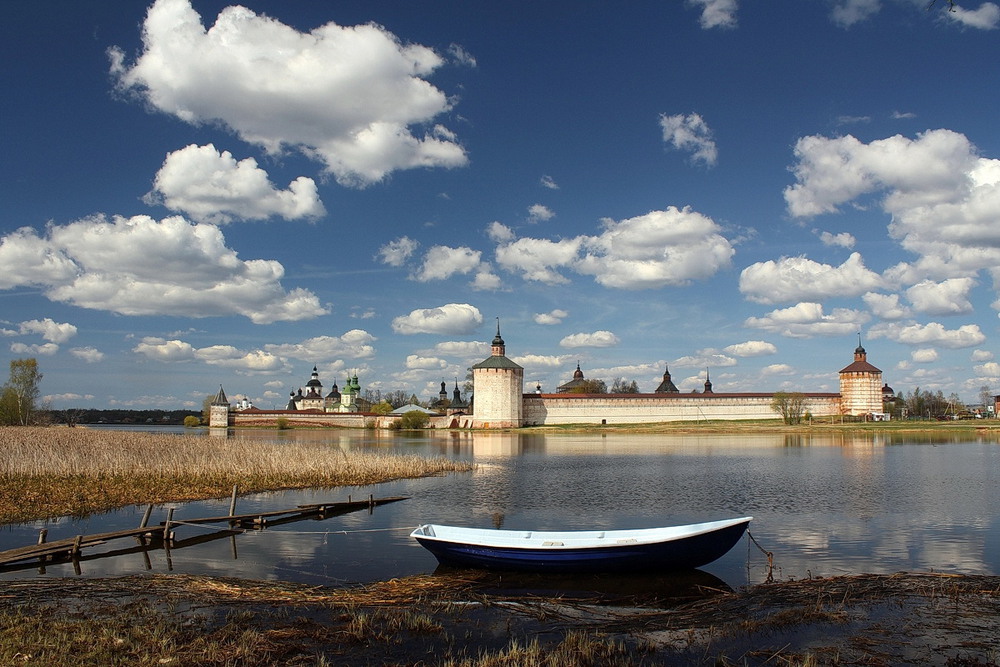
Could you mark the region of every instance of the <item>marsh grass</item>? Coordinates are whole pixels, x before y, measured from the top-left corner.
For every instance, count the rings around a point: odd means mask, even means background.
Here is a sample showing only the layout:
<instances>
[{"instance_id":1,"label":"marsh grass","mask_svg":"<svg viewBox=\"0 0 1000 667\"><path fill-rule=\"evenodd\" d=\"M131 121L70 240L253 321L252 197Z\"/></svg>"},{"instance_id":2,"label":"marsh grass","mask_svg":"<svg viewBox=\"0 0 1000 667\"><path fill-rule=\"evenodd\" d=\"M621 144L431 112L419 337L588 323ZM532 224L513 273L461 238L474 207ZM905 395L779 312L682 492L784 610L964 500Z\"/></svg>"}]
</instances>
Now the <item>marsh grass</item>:
<instances>
[{"instance_id":1,"label":"marsh grass","mask_svg":"<svg viewBox=\"0 0 1000 667\"><path fill-rule=\"evenodd\" d=\"M472 469L472 463L444 459L362 452L348 452L326 445L307 443L273 443L237 438L218 439L193 435L177 435L83 429L31 427L0 427L0 524L64 515L85 515L127 505L192 500L228 496L235 484L244 493L294 488L356 486Z\"/></svg>"}]
</instances>

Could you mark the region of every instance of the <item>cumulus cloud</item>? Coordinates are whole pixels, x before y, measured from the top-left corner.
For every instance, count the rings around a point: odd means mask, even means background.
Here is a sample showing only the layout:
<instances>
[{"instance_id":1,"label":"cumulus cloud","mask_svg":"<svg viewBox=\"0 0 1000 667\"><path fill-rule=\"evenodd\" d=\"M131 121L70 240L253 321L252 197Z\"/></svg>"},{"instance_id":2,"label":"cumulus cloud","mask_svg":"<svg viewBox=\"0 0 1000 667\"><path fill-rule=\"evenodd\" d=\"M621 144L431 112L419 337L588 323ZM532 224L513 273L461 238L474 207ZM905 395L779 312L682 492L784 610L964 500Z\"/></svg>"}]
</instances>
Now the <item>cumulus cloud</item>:
<instances>
[{"instance_id":1,"label":"cumulus cloud","mask_svg":"<svg viewBox=\"0 0 1000 667\"><path fill-rule=\"evenodd\" d=\"M690 153L692 161L701 163L710 168L717 163L717 148L713 138L711 129L699 114L693 113L686 115L682 114L672 115L661 114L660 118L663 140L669 144L675 149Z\"/></svg>"},{"instance_id":2,"label":"cumulus cloud","mask_svg":"<svg viewBox=\"0 0 1000 667\"><path fill-rule=\"evenodd\" d=\"M977 325L972 324L960 326L958 329L948 330L940 323L932 322L925 325L911 322L907 323L883 323L875 325L870 329L868 334L870 338L885 338L906 345L934 345L951 349L956 349L976 346L985 341L986 337Z\"/></svg>"},{"instance_id":3,"label":"cumulus cloud","mask_svg":"<svg viewBox=\"0 0 1000 667\"><path fill-rule=\"evenodd\" d=\"M506 243L512 241L515 237L514 232L508 227L497 221L495 221L489 224L486 231L490 240L496 243Z\"/></svg>"},{"instance_id":4,"label":"cumulus cloud","mask_svg":"<svg viewBox=\"0 0 1000 667\"><path fill-rule=\"evenodd\" d=\"M565 355L545 355L529 354L512 357L514 361L526 368L536 369L540 368L559 368L566 364L571 358Z\"/></svg>"},{"instance_id":5,"label":"cumulus cloud","mask_svg":"<svg viewBox=\"0 0 1000 667\"><path fill-rule=\"evenodd\" d=\"M556 215L551 209L544 205L536 203L529 207L528 212L530 222L534 223L551 220Z\"/></svg>"},{"instance_id":6,"label":"cumulus cloud","mask_svg":"<svg viewBox=\"0 0 1000 667\"><path fill-rule=\"evenodd\" d=\"M54 343L47 343L39 345L35 344L27 344L19 342L15 342L10 345L10 349L14 354L23 355L53 356L59 349L59 345Z\"/></svg>"},{"instance_id":7,"label":"cumulus cloud","mask_svg":"<svg viewBox=\"0 0 1000 667\"><path fill-rule=\"evenodd\" d=\"M152 360L166 362L188 361L195 359L195 350L193 346L181 340L168 340L156 337L146 337L133 348L133 352Z\"/></svg>"},{"instance_id":8,"label":"cumulus cloud","mask_svg":"<svg viewBox=\"0 0 1000 667\"><path fill-rule=\"evenodd\" d=\"M914 363L931 363L936 362L939 356L937 350L932 348L922 348L911 352L911 358Z\"/></svg>"},{"instance_id":9,"label":"cumulus cloud","mask_svg":"<svg viewBox=\"0 0 1000 667\"><path fill-rule=\"evenodd\" d=\"M992 351L984 350L977 349L972 352L970 356L970 360L976 362L989 361L994 358L994 354Z\"/></svg>"},{"instance_id":10,"label":"cumulus cloud","mask_svg":"<svg viewBox=\"0 0 1000 667\"><path fill-rule=\"evenodd\" d=\"M455 167L467 164L467 155L452 133L432 120L452 108L450 99L425 79L446 61L429 47L405 43L377 24L343 27L331 22L305 33L241 6L226 6L207 30L188 0L157 0L149 9L142 30L143 48L136 61L130 64L121 48L110 48L111 70L121 91L139 96L150 106L192 124L220 122L246 141L275 154L291 148L319 161L344 185L361 186L376 182L395 170L422 167Z\"/></svg>"},{"instance_id":11,"label":"cumulus cloud","mask_svg":"<svg viewBox=\"0 0 1000 667\"><path fill-rule=\"evenodd\" d=\"M594 347L603 348L612 347L618 345L620 341L618 337L612 332L604 330L601 330L590 333L579 333L570 335L563 338L559 344L562 347L571 349L585 347Z\"/></svg>"},{"instance_id":12,"label":"cumulus cloud","mask_svg":"<svg viewBox=\"0 0 1000 667\"><path fill-rule=\"evenodd\" d=\"M872 292L867 292L862 297L863 300L875 316L885 320L897 320L906 318L911 316L911 310L900 303L898 294L888 294L888 295Z\"/></svg>"},{"instance_id":13,"label":"cumulus cloud","mask_svg":"<svg viewBox=\"0 0 1000 667\"><path fill-rule=\"evenodd\" d=\"M419 245L419 242L404 236L384 245L379 249L378 256L382 262L390 266L398 267L404 265L413 254Z\"/></svg>"},{"instance_id":14,"label":"cumulus cloud","mask_svg":"<svg viewBox=\"0 0 1000 667\"><path fill-rule=\"evenodd\" d=\"M949 9L946 15L948 18L967 27L989 30L997 28L1000 23L1000 6L992 2L983 2L976 10L968 10L957 5Z\"/></svg>"},{"instance_id":15,"label":"cumulus cloud","mask_svg":"<svg viewBox=\"0 0 1000 667\"><path fill-rule=\"evenodd\" d=\"M64 343L76 335L78 330L76 326L68 323L57 323L50 318L46 318L42 320L32 320L24 321L19 324L19 331L21 335L30 334L40 334L44 340L58 344Z\"/></svg>"},{"instance_id":16,"label":"cumulus cloud","mask_svg":"<svg viewBox=\"0 0 1000 667\"><path fill-rule=\"evenodd\" d=\"M917 312L929 315L952 315L968 313L973 311L973 307L968 297L970 291L975 284L974 280L970 278L954 278L939 282L925 280L909 288L906 292L907 297Z\"/></svg>"},{"instance_id":17,"label":"cumulus cloud","mask_svg":"<svg viewBox=\"0 0 1000 667\"><path fill-rule=\"evenodd\" d=\"M915 139L896 136L866 144L851 136L832 138L813 136L800 139L795 150L798 163L792 168L798 182L784 190L789 213L800 218L835 212L844 204L862 205L862 197L875 196L887 216L890 236L899 241L902 247L919 257L915 264L893 267L892 275L911 282L973 275L981 270L990 271L995 280L1000 274L1000 228L993 223L1000 214L1000 160L982 157L964 135L944 129L924 132Z\"/></svg>"},{"instance_id":18,"label":"cumulus cloud","mask_svg":"<svg viewBox=\"0 0 1000 667\"><path fill-rule=\"evenodd\" d=\"M736 14L738 7L737 0L688 0L688 4L701 8L700 24L703 29L720 28L735 28L737 24Z\"/></svg>"},{"instance_id":19,"label":"cumulus cloud","mask_svg":"<svg viewBox=\"0 0 1000 667\"><path fill-rule=\"evenodd\" d=\"M307 339L298 343L280 344L270 344L263 346L267 352L284 357L288 357L308 361L314 363L331 360L341 357L357 359L374 357L376 351L373 345L377 338L365 330L359 329L352 329L339 336L319 336Z\"/></svg>"},{"instance_id":20,"label":"cumulus cloud","mask_svg":"<svg viewBox=\"0 0 1000 667\"><path fill-rule=\"evenodd\" d=\"M70 354L79 359L87 363L97 363L103 361L105 354L94 347L88 346L87 347L75 348L70 349Z\"/></svg>"},{"instance_id":21,"label":"cumulus cloud","mask_svg":"<svg viewBox=\"0 0 1000 667\"><path fill-rule=\"evenodd\" d=\"M520 273L523 279L554 285L568 283L568 279L557 270L560 268L572 266L577 260L578 253L583 241L581 237L571 239L562 239L558 241L551 241L546 239L522 238L498 246L496 250L496 262L506 270Z\"/></svg>"},{"instance_id":22,"label":"cumulus cloud","mask_svg":"<svg viewBox=\"0 0 1000 667\"><path fill-rule=\"evenodd\" d=\"M412 278L419 282L446 279L456 274L467 274L473 271L480 265L481 251L476 250L466 247L453 248L445 246L434 246L426 253L422 264Z\"/></svg>"},{"instance_id":23,"label":"cumulus cloud","mask_svg":"<svg viewBox=\"0 0 1000 667\"><path fill-rule=\"evenodd\" d=\"M816 262L803 257L782 258L777 261L771 260L750 265L740 273L739 288L749 301L766 304L773 304L807 300L814 301L832 297L857 296L881 286L884 282L880 275L866 268L860 254L855 251L844 263L837 267Z\"/></svg>"},{"instance_id":24,"label":"cumulus cloud","mask_svg":"<svg viewBox=\"0 0 1000 667\"><path fill-rule=\"evenodd\" d=\"M752 317L745 320L744 326L755 328L793 338L811 338L817 336L846 336L856 332L870 319L866 313L846 308L836 308L829 314L825 314L821 303L804 302L788 308L775 310L760 318Z\"/></svg>"},{"instance_id":25,"label":"cumulus cloud","mask_svg":"<svg viewBox=\"0 0 1000 667\"><path fill-rule=\"evenodd\" d=\"M504 286L499 276L494 273L491 266L488 262L484 262L478 268L474 278L470 285L474 290L481 291L495 291L500 289Z\"/></svg>"},{"instance_id":26,"label":"cumulus cloud","mask_svg":"<svg viewBox=\"0 0 1000 667\"><path fill-rule=\"evenodd\" d=\"M552 325L559 324L570 314L566 311L561 309L555 309L547 313L536 313L533 317L534 322L541 325Z\"/></svg>"},{"instance_id":27,"label":"cumulus cloud","mask_svg":"<svg viewBox=\"0 0 1000 667\"><path fill-rule=\"evenodd\" d=\"M43 238L27 226L9 234L0 241L0 263L5 269L0 278L0 290L20 286L40 286L49 300L127 315L176 315L190 317L241 315L258 324L309 319L328 312L311 291L301 288L285 291L281 286L285 268L274 260L240 260L235 251L226 247L224 235L216 225L194 224L176 215L160 221L144 216L107 218L95 215L63 226L49 224Z\"/></svg>"},{"instance_id":28,"label":"cumulus cloud","mask_svg":"<svg viewBox=\"0 0 1000 667\"><path fill-rule=\"evenodd\" d=\"M490 345L484 341L449 341L435 344L433 349L435 353L450 356L454 356L464 358L478 358L490 354Z\"/></svg>"},{"instance_id":29,"label":"cumulus cloud","mask_svg":"<svg viewBox=\"0 0 1000 667\"><path fill-rule=\"evenodd\" d=\"M774 344L764 341L753 340L731 345L724 348L723 352L739 357L753 357L777 354L777 348Z\"/></svg>"},{"instance_id":30,"label":"cumulus cloud","mask_svg":"<svg viewBox=\"0 0 1000 667\"><path fill-rule=\"evenodd\" d=\"M670 363L672 366L681 367L688 367L713 368L734 366L737 365L737 360L713 350L701 350L694 355L690 355L682 357Z\"/></svg>"},{"instance_id":31,"label":"cumulus cloud","mask_svg":"<svg viewBox=\"0 0 1000 667\"><path fill-rule=\"evenodd\" d=\"M822 231L819 236L821 241L828 246L837 246L849 249L853 248L856 242L855 238L852 234L845 232L837 234L833 234L826 231Z\"/></svg>"},{"instance_id":32,"label":"cumulus cloud","mask_svg":"<svg viewBox=\"0 0 1000 667\"><path fill-rule=\"evenodd\" d=\"M483 319L479 310L472 305L451 303L436 308L418 309L413 311L407 315L396 317L392 322L392 327L395 332L404 335L424 333L446 335L466 335L471 333L482 324Z\"/></svg>"},{"instance_id":33,"label":"cumulus cloud","mask_svg":"<svg viewBox=\"0 0 1000 667\"><path fill-rule=\"evenodd\" d=\"M279 190L270 182L267 172L259 168L255 159L248 158L238 161L227 151L220 152L212 145L198 146L193 144L168 154L154 180L154 190L144 198L147 203L164 205L169 209L182 212L196 221L217 224L229 223L236 219L255 220L279 217L289 220L304 218L319 218L327 212L319 198L315 182L311 178L300 177L290 183L287 190Z\"/></svg>"},{"instance_id":34,"label":"cumulus cloud","mask_svg":"<svg viewBox=\"0 0 1000 667\"><path fill-rule=\"evenodd\" d=\"M442 359L435 357L425 357L413 354L407 356L405 363L406 368L410 370L439 370L447 368L448 362Z\"/></svg>"}]
</instances>

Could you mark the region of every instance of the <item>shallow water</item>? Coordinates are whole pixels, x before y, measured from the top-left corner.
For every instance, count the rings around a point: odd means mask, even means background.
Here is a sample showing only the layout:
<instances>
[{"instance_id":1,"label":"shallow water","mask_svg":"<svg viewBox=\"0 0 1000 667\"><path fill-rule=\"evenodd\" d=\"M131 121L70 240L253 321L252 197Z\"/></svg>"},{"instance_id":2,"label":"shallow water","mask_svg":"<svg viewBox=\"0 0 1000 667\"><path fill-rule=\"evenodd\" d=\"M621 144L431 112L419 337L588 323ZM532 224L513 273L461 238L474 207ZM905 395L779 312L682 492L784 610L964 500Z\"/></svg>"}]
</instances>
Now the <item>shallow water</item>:
<instances>
[{"instance_id":1,"label":"shallow water","mask_svg":"<svg viewBox=\"0 0 1000 667\"><path fill-rule=\"evenodd\" d=\"M356 488L278 492L239 498L238 513L290 508L300 504L401 495L409 500L320 521L308 520L217 539L184 548L81 560L76 571L73 564L34 566L1 573L0 577L101 576L150 572L181 572L329 584L373 581L437 570L436 560L408 536L419 523L452 523L471 526L528 529L636 528L753 515L750 532L761 548L773 552L776 578L923 571L1000 574L1000 490L1000 446L994 441L909 439L835 434L831 436L602 434L536 434L429 432L406 436L347 431L245 431L240 436L316 442L333 447L451 457L476 462L475 472ZM48 540L138 526L144 507L134 507L82 520L61 519L0 527L0 550L35 543L39 529L48 529ZM766 580L769 565L761 549L746 537L727 555L702 570L732 587ZM163 521L168 507L175 507L174 519L227 514L229 499L156 507L151 523ZM177 538L220 535L212 526L180 526ZM101 547L106 551L132 546L127 539Z\"/></svg>"}]
</instances>

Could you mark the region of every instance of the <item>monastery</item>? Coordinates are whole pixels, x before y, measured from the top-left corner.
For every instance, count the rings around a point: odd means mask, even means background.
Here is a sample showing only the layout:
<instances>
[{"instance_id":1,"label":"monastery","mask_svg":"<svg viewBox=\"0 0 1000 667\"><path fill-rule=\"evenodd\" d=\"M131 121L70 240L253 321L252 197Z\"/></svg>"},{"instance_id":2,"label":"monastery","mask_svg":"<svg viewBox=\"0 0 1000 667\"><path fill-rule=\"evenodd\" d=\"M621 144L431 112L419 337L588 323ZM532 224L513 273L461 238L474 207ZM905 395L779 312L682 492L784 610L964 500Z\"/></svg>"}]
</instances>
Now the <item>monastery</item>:
<instances>
[{"instance_id":1,"label":"monastery","mask_svg":"<svg viewBox=\"0 0 1000 667\"><path fill-rule=\"evenodd\" d=\"M440 405L443 413L431 417L429 426L433 428L505 429L539 425L649 423L675 421L774 419L781 417L770 407L775 393L715 393L708 378L703 392L681 393L671 380L669 370L665 371L662 382L652 394L588 394L575 392L585 381L578 363L572 380L559 386L556 393L542 393L540 385L532 393L524 393L524 369L506 356L506 347L498 323L497 332L491 344L491 356L472 366L474 391L468 404L462 401L456 381L455 400L446 408L447 389L442 381ZM281 418L291 426L389 428L401 417L400 411L387 415L375 415L360 397L360 386L356 375L346 381L343 390L335 385L325 397L315 366L311 378L297 394L293 391L285 410L261 410L253 406L240 410L231 407L221 386L210 407L210 427L273 426ZM867 361L867 354L859 339L852 363L839 371L840 393L800 392L805 402L804 411L815 416L853 415L882 417L883 396L888 387L883 384L881 371Z\"/></svg>"}]
</instances>

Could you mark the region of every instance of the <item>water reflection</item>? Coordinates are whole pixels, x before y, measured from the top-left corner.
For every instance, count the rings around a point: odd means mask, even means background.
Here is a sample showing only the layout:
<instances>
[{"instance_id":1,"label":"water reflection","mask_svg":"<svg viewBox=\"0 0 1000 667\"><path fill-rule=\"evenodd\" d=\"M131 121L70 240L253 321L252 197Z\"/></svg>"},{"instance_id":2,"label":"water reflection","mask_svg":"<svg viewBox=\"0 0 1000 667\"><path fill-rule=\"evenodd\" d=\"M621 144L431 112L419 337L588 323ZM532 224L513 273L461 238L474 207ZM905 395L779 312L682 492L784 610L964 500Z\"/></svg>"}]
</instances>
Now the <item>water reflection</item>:
<instances>
[{"instance_id":1,"label":"water reflection","mask_svg":"<svg viewBox=\"0 0 1000 667\"><path fill-rule=\"evenodd\" d=\"M239 512L255 512L369 496L411 496L407 501L368 512L271 528L165 552L132 553L79 563L83 576L172 571L325 583L367 581L436 571L437 561L407 536L412 527L427 522L519 529L637 528L752 515L751 534L773 554L778 578L922 570L1000 574L1000 526L997 518L1000 447L988 432L973 438L830 433L815 435L751 434L580 434L433 432L396 434L367 431L246 431L238 436L352 450L443 456L475 462L475 472L356 488L281 492L240 498ZM40 528L49 529L49 539L137 526L144 508L127 508L119 512L78 521L63 519L0 528L0 550L34 543ZM733 587L766 578L767 560L747 539L704 571ZM178 518L217 515L229 511L228 500L173 505ZM45 576L74 575L70 564L47 566ZM191 539L211 529L184 527L179 537ZM37 575L36 568L0 574L0 578ZM153 519L161 521L167 505Z\"/></svg>"}]
</instances>

